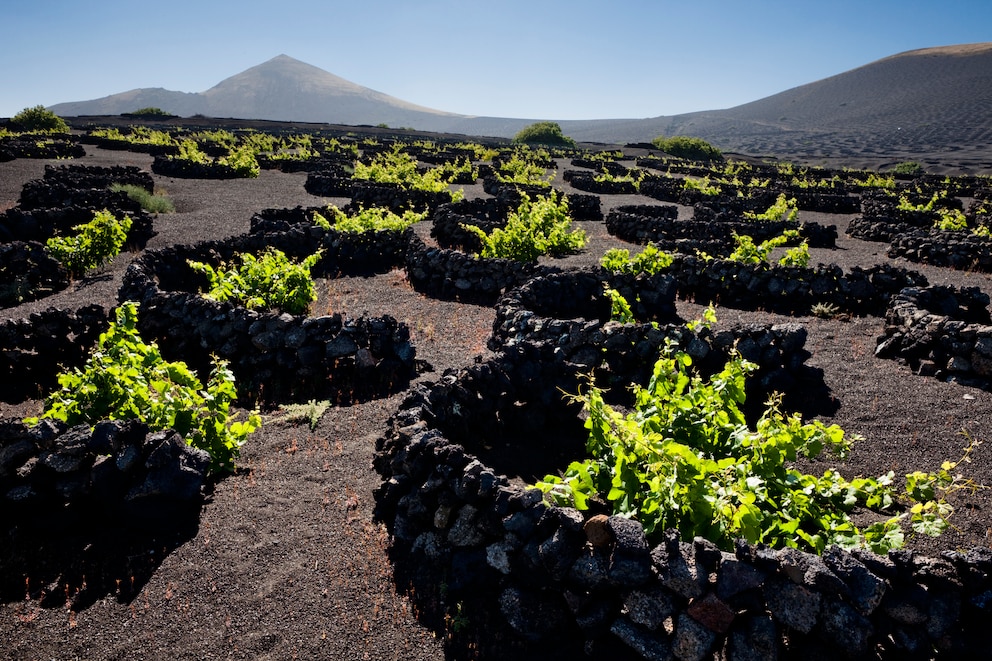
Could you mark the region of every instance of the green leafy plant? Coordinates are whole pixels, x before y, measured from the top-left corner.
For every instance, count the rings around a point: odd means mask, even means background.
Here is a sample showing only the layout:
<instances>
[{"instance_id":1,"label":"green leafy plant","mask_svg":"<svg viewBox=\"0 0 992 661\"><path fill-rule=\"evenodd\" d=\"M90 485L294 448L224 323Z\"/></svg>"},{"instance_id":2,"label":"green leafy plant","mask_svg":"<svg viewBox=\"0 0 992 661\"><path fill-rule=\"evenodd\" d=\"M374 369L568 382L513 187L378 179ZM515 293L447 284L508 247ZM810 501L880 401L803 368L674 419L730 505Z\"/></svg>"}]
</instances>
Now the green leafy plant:
<instances>
[{"instance_id":1,"label":"green leafy plant","mask_svg":"<svg viewBox=\"0 0 992 661\"><path fill-rule=\"evenodd\" d=\"M12 127L21 132L56 133L69 133L69 127L63 119L40 104L36 106L25 108L13 116L10 120Z\"/></svg>"},{"instance_id":2,"label":"green leafy plant","mask_svg":"<svg viewBox=\"0 0 992 661\"><path fill-rule=\"evenodd\" d=\"M308 256L298 263L290 260L281 250L269 248L258 257L246 252L237 256L239 263L230 265L222 264L215 268L206 263L188 260L189 267L206 275L210 282L210 289L203 296L218 301L232 301L249 308L276 309L293 314L303 314L317 297L314 281L310 272L321 256L320 251Z\"/></svg>"},{"instance_id":3,"label":"green leafy plant","mask_svg":"<svg viewBox=\"0 0 992 661\"><path fill-rule=\"evenodd\" d=\"M611 320L623 323L633 323L636 321L632 310L626 298L617 290L610 287L605 287L605 294L611 299Z\"/></svg>"},{"instance_id":4,"label":"green leafy plant","mask_svg":"<svg viewBox=\"0 0 992 661\"><path fill-rule=\"evenodd\" d=\"M175 211L174 205L170 199L162 195L158 195L148 191L144 188L140 186L132 184L115 184L110 185L110 190L116 192L123 192L132 200L138 203L142 209L151 213L170 213Z\"/></svg>"},{"instance_id":5,"label":"green leafy plant","mask_svg":"<svg viewBox=\"0 0 992 661\"><path fill-rule=\"evenodd\" d=\"M938 218L933 227L942 231L962 231L968 229L968 222L964 213L957 209L941 208L937 210Z\"/></svg>"},{"instance_id":6,"label":"green leafy plant","mask_svg":"<svg viewBox=\"0 0 992 661\"><path fill-rule=\"evenodd\" d=\"M685 177L683 180L683 186L684 190L695 190L706 196L717 196L723 191L719 185L711 184L708 175L699 179L692 177Z\"/></svg>"},{"instance_id":7,"label":"green leafy plant","mask_svg":"<svg viewBox=\"0 0 992 661\"><path fill-rule=\"evenodd\" d=\"M513 141L517 143L543 145L573 148L577 145L574 140L564 135L559 124L555 122L545 121L532 124L522 129L514 136Z\"/></svg>"},{"instance_id":8,"label":"green leafy plant","mask_svg":"<svg viewBox=\"0 0 992 661\"><path fill-rule=\"evenodd\" d=\"M238 176L246 178L257 178L260 173L260 168L254 152L250 145L244 145L233 150L229 156L223 157L217 162L233 169Z\"/></svg>"},{"instance_id":9,"label":"green leafy plant","mask_svg":"<svg viewBox=\"0 0 992 661\"><path fill-rule=\"evenodd\" d=\"M920 163L913 161L904 161L898 163L893 166L892 171L893 173L917 176L925 174L925 169Z\"/></svg>"},{"instance_id":10,"label":"green leafy plant","mask_svg":"<svg viewBox=\"0 0 992 661\"><path fill-rule=\"evenodd\" d=\"M587 510L590 500L604 500L615 514L639 519L650 541L657 541L665 529L676 528L685 540L699 535L730 551L736 538L777 547L795 547L819 553L833 543L844 547L865 546L878 553L902 546L905 537L900 524L909 515L892 511L897 503L911 509L913 530L930 534L942 532L951 509L919 486L948 487L941 475L919 474L902 494L893 489L894 474L848 480L832 469L817 477L790 466L798 457L816 458L826 451L840 459L847 455L851 441L839 427L818 422L803 423L798 414L784 415L773 398L752 430L740 408L745 401L745 378L757 368L734 354L722 370L706 381L691 369L692 360L683 352L669 346L657 361L647 387L635 386L633 410L625 415L604 402L602 391L590 383L587 392L574 396L587 413L589 459L571 463L561 476L549 475L537 485L555 502ZM884 519L859 530L849 516L856 507L865 507L883 515Z\"/></svg>"},{"instance_id":11,"label":"green leafy plant","mask_svg":"<svg viewBox=\"0 0 992 661\"><path fill-rule=\"evenodd\" d=\"M561 256L575 252L584 247L588 239L584 230L571 230L571 219L566 198L562 195L559 200L556 195L538 196L534 201L524 193L522 202L516 211L510 213L505 227L495 229L488 235L480 228L470 225L461 225L467 230L479 237L483 245L481 256L488 258L508 258L523 262L534 262L542 255Z\"/></svg>"},{"instance_id":12,"label":"green leafy plant","mask_svg":"<svg viewBox=\"0 0 992 661\"><path fill-rule=\"evenodd\" d=\"M282 422L292 423L307 422L310 432L315 431L322 416L331 405L330 400L318 400L312 399L305 403L294 403L283 406L281 412L268 420L267 422L275 423Z\"/></svg>"},{"instance_id":13,"label":"green leafy plant","mask_svg":"<svg viewBox=\"0 0 992 661\"><path fill-rule=\"evenodd\" d=\"M131 217L125 216L119 219L106 210L95 212L92 220L72 228L77 234L51 238L46 241L47 250L73 275L79 275L90 269L102 266L118 255L126 242L132 223Z\"/></svg>"},{"instance_id":14,"label":"green leafy plant","mask_svg":"<svg viewBox=\"0 0 992 661\"><path fill-rule=\"evenodd\" d=\"M669 268L674 261L674 257L671 253L660 250L653 244L648 244L642 251L632 258L628 249L613 248L606 251L600 261L601 266L612 273L624 273L636 275L642 273L649 275L654 275Z\"/></svg>"},{"instance_id":15,"label":"green leafy plant","mask_svg":"<svg viewBox=\"0 0 992 661\"><path fill-rule=\"evenodd\" d=\"M550 187L554 173L548 174L546 168L535 163L528 159L520 152L512 153L511 158L500 161L496 173L497 179L504 183L514 183Z\"/></svg>"},{"instance_id":16,"label":"green leafy plant","mask_svg":"<svg viewBox=\"0 0 992 661\"><path fill-rule=\"evenodd\" d=\"M768 257L772 250L785 244L790 240L798 237L798 230L787 230L780 235L766 240L756 245L752 236L734 234L735 248L728 257L729 260L750 264L756 264L768 261Z\"/></svg>"},{"instance_id":17,"label":"green leafy plant","mask_svg":"<svg viewBox=\"0 0 992 661\"><path fill-rule=\"evenodd\" d=\"M452 175L443 168L432 168L422 172L418 167L416 159L401 150L402 146L397 144L391 152L379 154L368 164L358 162L352 178L377 182L397 184L408 190L420 190L437 193L448 192L452 201L458 201L464 198L463 191L449 191L448 182Z\"/></svg>"},{"instance_id":18,"label":"green leafy plant","mask_svg":"<svg viewBox=\"0 0 992 661\"><path fill-rule=\"evenodd\" d=\"M61 420L70 425L85 423L92 425L101 420L136 419L143 421L153 430L174 429L185 438L187 443L210 454L212 472L230 471L247 436L261 426L261 419L257 412L250 413L245 421L234 421L229 408L237 396L234 376L224 361L215 361L205 388L197 376L183 362L166 362L155 343L144 343L137 330L137 303L127 301L115 310L115 319L103 334L83 367L58 375L60 389L47 397L42 418ZM38 418L26 419L29 424L37 424Z\"/></svg>"},{"instance_id":19,"label":"green leafy plant","mask_svg":"<svg viewBox=\"0 0 992 661\"><path fill-rule=\"evenodd\" d=\"M674 157L697 161L719 161L723 159L721 151L709 143L699 138L684 136L675 136L667 138L660 136L651 141L653 145L662 151Z\"/></svg>"},{"instance_id":20,"label":"green leafy plant","mask_svg":"<svg viewBox=\"0 0 992 661\"><path fill-rule=\"evenodd\" d=\"M795 221L798 215L798 208L796 198L786 198L785 194L779 194L775 202L763 213L746 212L742 215L747 219L762 221L785 221L790 222Z\"/></svg>"},{"instance_id":21,"label":"green leafy plant","mask_svg":"<svg viewBox=\"0 0 992 661\"><path fill-rule=\"evenodd\" d=\"M812 315L821 318L828 319L838 317L840 313L840 308L835 304L824 302L815 303L811 308Z\"/></svg>"},{"instance_id":22,"label":"green leafy plant","mask_svg":"<svg viewBox=\"0 0 992 661\"><path fill-rule=\"evenodd\" d=\"M401 216L386 208L374 207L362 208L350 216L336 207L330 206L327 210L330 219L319 212L314 211L313 220L316 225L324 229L333 229L344 232L358 233L370 231L401 231L416 223L424 220L427 216L427 212L419 213L407 210Z\"/></svg>"},{"instance_id":23,"label":"green leafy plant","mask_svg":"<svg viewBox=\"0 0 992 661\"><path fill-rule=\"evenodd\" d=\"M170 118L176 116L157 107L146 107L127 113L130 115L151 118Z\"/></svg>"}]
</instances>

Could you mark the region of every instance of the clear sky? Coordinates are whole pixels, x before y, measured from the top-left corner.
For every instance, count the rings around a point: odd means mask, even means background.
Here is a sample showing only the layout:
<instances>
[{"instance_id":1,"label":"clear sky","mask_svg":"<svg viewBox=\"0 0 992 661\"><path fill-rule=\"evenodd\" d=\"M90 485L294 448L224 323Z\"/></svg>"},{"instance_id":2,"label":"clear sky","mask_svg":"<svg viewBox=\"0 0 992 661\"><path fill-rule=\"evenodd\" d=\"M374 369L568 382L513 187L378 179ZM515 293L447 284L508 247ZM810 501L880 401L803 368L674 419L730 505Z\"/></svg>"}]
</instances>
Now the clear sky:
<instances>
[{"instance_id":1,"label":"clear sky","mask_svg":"<svg viewBox=\"0 0 992 661\"><path fill-rule=\"evenodd\" d=\"M833 0L826 2L747 0L322 0L171 0L165 3L143 0L4 0L0 7L0 117L9 116L26 107L92 99L141 87L159 87L182 92L202 92L230 76L283 53L365 86L417 104L457 113L536 119L639 118L732 107L849 70L899 52L935 46L992 41L992 0Z\"/></svg>"}]
</instances>

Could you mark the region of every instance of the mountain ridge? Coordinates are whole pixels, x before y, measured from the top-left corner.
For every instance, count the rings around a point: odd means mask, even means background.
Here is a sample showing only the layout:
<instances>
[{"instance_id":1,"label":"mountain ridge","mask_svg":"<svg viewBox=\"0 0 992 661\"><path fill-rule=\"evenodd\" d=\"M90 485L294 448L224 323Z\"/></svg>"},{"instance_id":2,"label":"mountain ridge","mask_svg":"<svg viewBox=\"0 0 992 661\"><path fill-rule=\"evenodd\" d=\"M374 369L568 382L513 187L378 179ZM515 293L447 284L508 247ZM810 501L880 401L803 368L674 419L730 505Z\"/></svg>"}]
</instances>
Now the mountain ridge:
<instances>
[{"instance_id":1,"label":"mountain ridge","mask_svg":"<svg viewBox=\"0 0 992 661\"><path fill-rule=\"evenodd\" d=\"M922 152L951 155L970 150L992 151L992 68L992 42L916 49L882 58L848 71L730 108L640 119L559 120L564 132L579 141L618 144L647 141L659 135L692 135L709 141L726 151L815 158L853 153ZM176 92L159 88L142 88L89 101L56 104L49 109L66 116L119 114L153 106L184 117L199 114L217 117L359 125L383 124L427 131L510 138L525 125L550 118L518 118L467 116L417 105L362 86L283 54L229 77L201 93Z\"/></svg>"}]
</instances>

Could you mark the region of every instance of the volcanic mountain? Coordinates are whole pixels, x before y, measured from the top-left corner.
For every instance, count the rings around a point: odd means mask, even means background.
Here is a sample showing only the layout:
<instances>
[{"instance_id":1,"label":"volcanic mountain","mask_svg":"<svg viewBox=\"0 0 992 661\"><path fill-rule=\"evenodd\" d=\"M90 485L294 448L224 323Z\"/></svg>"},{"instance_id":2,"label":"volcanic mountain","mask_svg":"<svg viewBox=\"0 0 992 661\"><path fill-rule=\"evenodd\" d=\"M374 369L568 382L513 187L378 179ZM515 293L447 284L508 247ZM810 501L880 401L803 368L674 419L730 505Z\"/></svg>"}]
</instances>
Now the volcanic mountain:
<instances>
[{"instance_id":1,"label":"volcanic mountain","mask_svg":"<svg viewBox=\"0 0 992 661\"><path fill-rule=\"evenodd\" d=\"M725 151L785 157L805 161L860 158L891 158L927 154L930 160L966 163L992 169L992 42L915 50L888 57L855 69L732 108L642 119L561 120L564 133L580 141L616 144L648 141L657 136L688 135L703 138ZM213 117L410 127L427 131L509 137L536 119L465 116L416 105L354 83L282 54L225 80L201 94L141 88L91 101L57 104L50 109L63 116L122 114L146 107L156 107L181 116L201 114Z\"/></svg>"},{"instance_id":2,"label":"volcanic mountain","mask_svg":"<svg viewBox=\"0 0 992 661\"><path fill-rule=\"evenodd\" d=\"M452 120L462 116L416 105L359 85L286 55L280 55L228 78L202 93L187 93L155 88L142 88L93 100L58 104L49 108L56 113L65 116L122 114L146 107L155 107L180 116L199 114L215 117L349 124L386 124L393 127L406 126L427 130L445 130Z\"/></svg>"}]
</instances>

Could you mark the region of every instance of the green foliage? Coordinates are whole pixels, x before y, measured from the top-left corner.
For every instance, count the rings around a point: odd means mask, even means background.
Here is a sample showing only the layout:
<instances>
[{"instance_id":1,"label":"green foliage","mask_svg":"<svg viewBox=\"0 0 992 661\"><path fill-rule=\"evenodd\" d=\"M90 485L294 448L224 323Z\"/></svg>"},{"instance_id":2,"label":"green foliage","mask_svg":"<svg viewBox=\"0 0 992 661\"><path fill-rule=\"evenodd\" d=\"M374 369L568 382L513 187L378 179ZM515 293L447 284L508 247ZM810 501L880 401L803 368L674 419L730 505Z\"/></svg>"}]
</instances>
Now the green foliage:
<instances>
[{"instance_id":1,"label":"green foliage","mask_svg":"<svg viewBox=\"0 0 992 661\"><path fill-rule=\"evenodd\" d=\"M284 406L281 413L269 419L267 422L276 423L280 422L295 423L306 421L311 432L315 431L322 416L331 405L330 400L319 400L311 399L306 404L300 403L289 404Z\"/></svg>"},{"instance_id":2,"label":"green foliage","mask_svg":"<svg viewBox=\"0 0 992 661\"><path fill-rule=\"evenodd\" d=\"M934 227L942 231L961 231L968 230L967 219L964 213L957 209L952 209L942 208L937 210L939 218L935 223Z\"/></svg>"},{"instance_id":3,"label":"green foliage","mask_svg":"<svg viewBox=\"0 0 992 661\"><path fill-rule=\"evenodd\" d=\"M418 167L416 159L400 150L402 146L398 145L391 152L379 154L368 164L357 162L353 178L384 183L394 183L411 190L420 190L437 193L446 192L450 194L452 201L458 201L464 198L462 191L450 191L447 186L452 176L452 169L432 168L422 172Z\"/></svg>"},{"instance_id":4,"label":"green foliage","mask_svg":"<svg viewBox=\"0 0 992 661\"><path fill-rule=\"evenodd\" d=\"M660 250L653 244L649 244L638 254L631 259L629 249L613 248L606 251L601 259L601 266L612 273L624 273L636 275L642 273L649 275L654 275L665 270L670 267L674 260L674 256L668 252Z\"/></svg>"},{"instance_id":5,"label":"green foliage","mask_svg":"<svg viewBox=\"0 0 992 661\"><path fill-rule=\"evenodd\" d=\"M935 207L940 200L946 198L947 194L945 190L934 193L928 202L920 204L913 204L906 195L901 195L897 207L900 211L917 212L929 212L934 211Z\"/></svg>"},{"instance_id":6,"label":"green foliage","mask_svg":"<svg viewBox=\"0 0 992 661\"><path fill-rule=\"evenodd\" d=\"M550 187L550 183L554 176L554 172L549 174L545 168L529 160L524 153L514 152L510 158L500 161L496 174L498 180L505 183L515 183Z\"/></svg>"},{"instance_id":7,"label":"green foliage","mask_svg":"<svg viewBox=\"0 0 992 661\"><path fill-rule=\"evenodd\" d=\"M855 177L852 181L853 184L863 188L877 188L883 190L893 190L897 187L894 177L890 176L886 176L872 172L863 177Z\"/></svg>"},{"instance_id":8,"label":"green foliage","mask_svg":"<svg viewBox=\"0 0 992 661\"><path fill-rule=\"evenodd\" d=\"M710 177L706 176L700 179L688 177L683 178L683 186L684 190L693 190L698 191L704 195L711 196L719 195L722 191L720 185L710 185Z\"/></svg>"},{"instance_id":9,"label":"green foliage","mask_svg":"<svg viewBox=\"0 0 992 661\"><path fill-rule=\"evenodd\" d=\"M210 156L201 150L195 141L190 139L184 139L179 144L179 152L177 158L200 164L207 165L211 164L212 160Z\"/></svg>"},{"instance_id":10,"label":"green foliage","mask_svg":"<svg viewBox=\"0 0 992 661\"><path fill-rule=\"evenodd\" d=\"M147 117L152 118L169 118L175 116L157 107L145 107L129 113L130 115Z\"/></svg>"},{"instance_id":11,"label":"green foliage","mask_svg":"<svg viewBox=\"0 0 992 661\"><path fill-rule=\"evenodd\" d=\"M573 139L563 135L562 130L559 124L555 122L546 121L532 124L524 128L515 135L513 139L514 142L524 144L553 146L573 148L577 145Z\"/></svg>"},{"instance_id":12,"label":"green foliage","mask_svg":"<svg viewBox=\"0 0 992 661\"><path fill-rule=\"evenodd\" d=\"M310 272L321 256L320 250L298 263L289 260L283 252L275 248L269 248L259 257L246 253L237 256L239 263L233 265L221 264L216 269L205 263L188 260L188 264L196 271L206 274L210 282L210 290L203 296L219 301L232 301L252 309L275 309L294 314L304 314L317 296L314 282Z\"/></svg>"},{"instance_id":13,"label":"green foliage","mask_svg":"<svg viewBox=\"0 0 992 661\"><path fill-rule=\"evenodd\" d=\"M333 229L344 232L359 233L369 231L402 231L415 223L423 221L427 216L427 212L419 213L407 211L399 215L386 208L372 207L361 209L354 214L350 216L334 206L329 206L327 210L331 220L315 210L313 220L316 225L324 229Z\"/></svg>"},{"instance_id":14,"label":"green foliage","mask_svg":"<svg viewBox=\"0 0 992 661\"><path fill-rule=\"evenodd\" d=\"M611 320L623 323L633 323L636 321L632 310L626 298L617 290L610 287L605 287L605 294L611 299Z\"/></svg>"},{"instance_id":15,"label":"green foliage","mask_svg":"<svg viewBox=\"0 0 992 661\"><path fill-rule=\"evenodd\" d=\"M152 213L170 213L175 211L175 207L170 199L164 196L152 193L140 186L132 184L111 184L110 190L116 192L123 192L132 200L138 203L143 210Z\"/></svg>"},{"instance_id":16,"label":"green foliage","mask_svg":"<svg viewBox=\"0 0 992 661\"><path fill-rule=\"evenodd\" d=\"M260 167L256 158L254 151L250 145L244 145L233 149L228 156L219 159L217 163L231 167L239 177L248 178L257 178L260 173Z\"/></svg>"},{"instance_id":17,"label":"green foliage","mask_svg":"<svg viewBox=\"0 0 992 661\"><path fill-rule=\"evenodd\" d=\"M779 264L784 266L804 268L808 267L810 260L808 241L804 241L797 246L787 249L779 261Z\"/></svg>"},{"instance_id":18,"label":"green foliage","mask_svg":"<svg viewBox=\"0 0 992 661\"><path fill-rule=\"evenodd\" d=\"M800 457L813 459L826 452L843 459L851 444L840 427L819 422L803 423L798 415L784 415L773 399L752 431L748 426L741 408L745 400L745 377L757 368L735 354L721 371L706 381L691 370L690 356L669 347L656 363L648 386L634 386L634 409L625 415L605 403L602 391L591 384L587 393L575 396L587 413L589 459L571 463L562 476L548 475L537 485L558 503L587 509L590 499L604 499L615 514L639 519L652 543L668 528L677 529L685 540L699 535L730 551L736 538L777 547L795 547L819 553L833 543L844 547L865 546L879 554L903 544L900 522L907 515L890 513L897 500L920 505L916 530L933 534L943 530L949 509L920 487L928 482L940 487L940 476L919 475L905 495L895 493L892 473L876 478L846 479L832 469L818 477L788 466ZM886 518L859 531L849 516L857 506L883 513Z\"/></svg>"},{"instance_id":19,"label":"green foliage","mask_svg":"<svg viewBox=\"0 0 992 661\"><path fill-rule=\"evenodd\" d=\"M814 304L811 308L812 315L819 318L830 319L839 316L840 312L840 308L834 304L826 302L821 302Z\"/></svg>"},{"instance_id":20,"label":"green foliage","mask_svg":"<svg viewBox=\"0 0 992 661\"><path fill-rule=\"evenodd\" d=\"M913 161L904 161L894 165L892 169L892 173L916 176L925 174L925 169L920 163Z\"/></svg>"},{"instance_id":21,"label":"green foliage","mask_svg":"<svg viewBox=\"0 0 992 661\"><path fill-rule=\"evenodd\" d=\"M751 264L757 264L768 261L768 257L772 250L785 244L790 240L798 238L799 234L797 230L787 230L780 235L766 240L757 245L751 236L734 234L735 250L728 256L728 260ZM807 266L809 260L808 245L804 241L800 246L790 251L780 260L781 264L791 266Z\"/></svg>"},{"instance_id":22,"label":"green foliage","mask_svg":"<svg viewBox=\"0 0 992 661\"><path fill-rule=\"evenodd\" d=\"M78 233L74 235L49 238L46 243L47 250L73 275L79 275L90 269L102 266L118 255L126 242L132 223L131 217L126 216L120 220L106 210L94 212L93 220L72 228Z\"/></svg>"},{"instance_id":23,"label":"green foliage","mask_svg":"<svg viewBox=\"0 0 992 661\"><path fill-rule=\"evenodd\" d=\"M231 132L225 129L219 129L215 130L205 130L197 132L191 135L190 138L198 142L218 145L233 151L238 142L237 137Z\"/></svg>"},{"instance_id":24,"label":"green foliage","mask_svg":"<svg viewBox=\"0 0 992 661\"><path fill-rule=\"evenodd\" d=\"M622 175L614 175L604 169L601 173L595 175L594 179L596 182L629 183L633 184L635 190L639 190L640 185L647 173L642 170L635 170Z\"/></svg>"},{"instance_id":25,"label":"green foliage","mask_svg":"<svg viewBox=\"0 0 992 661\"><path fill-rule=\"evenodd\" d=\"M653 145L662 151L674 157L697 161L719 161L724 159L720 150L702 139L685 136L675 136L667 138L660 136L651 141Z\"/></svg>"},{"instance_id":26,"label":"green foliage","mask_svg":"<svg viewBox=\"0 0 992 661\"><path fill-rule=\"evenodd\" d=\"M215 361L206 388L185 363L164 361L155 343L146 344L136 330L137 303L127 302L117 308L114 321L102 335L83 368L61 374L58 378L60 389L47 397L42 418L62 420L70 425L85 423L92 425L101 420L136 419L143 421L154 431L174 429L185 438L187 443L210 454L212 472L230 471L247 436L262 425L258 412L252 412L244 422L233 422L229 409L237 394L234 377L224 361ZM27 419L27 423L37 423L37 419Z\"/></svg>"},{"instance_id":27,"label":"green foliage","mask_svg":"<svg viewBox=\"0 0 992 661\"><path fill-rule=\"evenodd\" d=\"M579 251L588 240L584 230L571 230L571 220L566 198L556 199L555 195L539 196L533 201L524 193L522 202L516 211L510 213L505 227L496 229L488 235L478 227L467 225L462 226L479 237L483 245L481 256L488 258L508 258L523 262L534 262L542 255L561 256Z\"/></svg>"},{"instance_id":28,"label":"green foliage","mask_svg":"<svg viewBox=\"0 0 992 661\"><path fill-rule=\"evenodd\" d=\"M55 133L69 133L69 127L63 119L41 105L23 109L10 119L10 124L19 131L24 132Z\"/></svg>"},{"instance_id":29,"label":"green foliage","mask_svg":"<svg viewBox=\"0 0 992 661\"><path fill-rule=\"evenodd\" d=\"M795 221L798 215L798 210L796 198L786 198L785 194L779 194L775 202L763 213L746 212L742 215L747 219L762 221L786 221L790 222Z\"/></svg>"}]
</instances>

